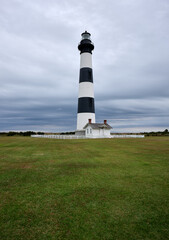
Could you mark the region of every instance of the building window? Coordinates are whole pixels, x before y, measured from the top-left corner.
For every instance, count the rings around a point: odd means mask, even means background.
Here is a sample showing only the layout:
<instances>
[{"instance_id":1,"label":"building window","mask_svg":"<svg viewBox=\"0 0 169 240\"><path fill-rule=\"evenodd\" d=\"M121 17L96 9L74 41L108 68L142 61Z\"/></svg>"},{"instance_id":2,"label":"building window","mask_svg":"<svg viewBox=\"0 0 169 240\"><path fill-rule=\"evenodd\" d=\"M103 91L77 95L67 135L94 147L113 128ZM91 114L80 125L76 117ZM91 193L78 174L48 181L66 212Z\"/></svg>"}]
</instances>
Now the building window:
<instances>
[{"instance_id":1,"label":"building window","mask_svg":"<svg viewBox=\"0 0 169 240\"><path fill-rule=\"evenodd\" d=\"M90 129L90 134L92 134L92 129Z\"/></svg>"},{"instance_id":2,"label":"building window","mask_svg":"<svg viewBox=\"0 0 169 240\"><path fill-rule=\"evenodd\" d=\"M87 128L87 133L88 135L89 131Z\"/></svg>"}]
</instances>

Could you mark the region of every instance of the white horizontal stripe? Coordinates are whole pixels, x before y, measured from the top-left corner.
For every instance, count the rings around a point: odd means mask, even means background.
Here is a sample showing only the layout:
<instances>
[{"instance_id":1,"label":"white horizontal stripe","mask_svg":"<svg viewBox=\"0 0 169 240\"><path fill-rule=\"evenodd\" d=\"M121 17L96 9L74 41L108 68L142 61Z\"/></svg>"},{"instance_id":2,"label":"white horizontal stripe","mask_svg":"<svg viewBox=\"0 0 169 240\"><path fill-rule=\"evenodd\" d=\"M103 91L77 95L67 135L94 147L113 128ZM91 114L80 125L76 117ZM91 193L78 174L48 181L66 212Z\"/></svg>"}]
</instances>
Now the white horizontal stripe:
<instances>
[{"instance_id":1,"label":"white horizontal stripe","mask_svg":"<svg viewBox=\"0 0 169 240\"><path fill-rule=\"evenodd\" d=\"M79 93L78 97L80 98L81 97L90 97L94 98L94 96L93 83L89 82L81 82L79 85Z\"/></svg>"},{"instance_id":2,"label":"white horizontal stripe","mask_svg":"<svg viewBox=\"0 0 169 240\"><path fill-rule=\"evenodd\" d=\"M78 113L77 116L77 130L83 130L83 127L88 123L88 119L92 119L92 123L95 123L95 113Z\"/></svg>"},{"instance_id":3,"label":"white horizontal stripe","mask_svg":"<svg viewBox=\"0 0 169 240\"><path fill-rule=\"evenodd\" d=\"M79 56L81 56L80 59L80 68L87 67L92 68L92 54L88 53L83 53Z\"/></svg>"}]
</instances>

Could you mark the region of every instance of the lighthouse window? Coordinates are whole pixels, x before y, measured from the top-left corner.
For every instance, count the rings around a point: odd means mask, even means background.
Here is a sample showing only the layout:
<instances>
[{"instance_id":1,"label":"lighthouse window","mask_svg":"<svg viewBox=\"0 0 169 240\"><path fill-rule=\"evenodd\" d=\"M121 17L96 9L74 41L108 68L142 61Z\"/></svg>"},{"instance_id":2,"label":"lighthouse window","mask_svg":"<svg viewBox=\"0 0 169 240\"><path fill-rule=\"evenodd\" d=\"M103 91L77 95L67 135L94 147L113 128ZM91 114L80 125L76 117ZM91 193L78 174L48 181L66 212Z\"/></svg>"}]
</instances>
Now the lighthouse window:
<instances>
[{"instance_id":1,"label":"lighthouse window","mask_svg":"<svg viewBox=\"0 0 169 240\"><path fill-rule=\"evenodd\" d=\"M90 81L92 77L92 73L89 69L88 74L88 78Z\"/></svg>"},{"instance_id":2,"label":"lighthouse window","mask_svg":"<svg viewBox=\"0 0 169 240\"><path fill-rule=\"evenodd\" d=\"M88 33L83 33L82 38L82 40L87 39L91 40L90 39L90 34Z\"/></svg>"}]
</instances>

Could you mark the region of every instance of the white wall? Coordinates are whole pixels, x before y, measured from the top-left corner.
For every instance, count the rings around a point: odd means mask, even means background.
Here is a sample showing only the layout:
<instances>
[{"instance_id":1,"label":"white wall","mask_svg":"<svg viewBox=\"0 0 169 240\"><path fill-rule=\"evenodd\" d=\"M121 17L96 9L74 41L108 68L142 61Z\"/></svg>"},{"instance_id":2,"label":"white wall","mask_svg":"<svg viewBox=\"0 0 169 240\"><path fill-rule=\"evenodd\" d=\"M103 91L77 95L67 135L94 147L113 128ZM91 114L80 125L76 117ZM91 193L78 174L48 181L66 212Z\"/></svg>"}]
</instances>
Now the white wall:
<instances>
[{"instance_id":1,"label":"white wall","mask_svg":"<svg viewBox=\"0 0 169 240\"><path fill-rule=\"evenodd\" d=\"M104 135L109 136L110 134L110 129L104 129Z\"/></svg>"},{"instance_id":2,"label":"white wall","mask_svg":"<svg viewBox=\"0 0 169 240\"><path fill-rule=\"evenodd\" d=\"M108 129L93 129L89 126L86 128L86 133L85 131L86 137L96 138L94 137L106 137L104 136L109 137L110 135L110 130ZM92 133L91 131L92 130Z\"/></svg>"}]
</instances>

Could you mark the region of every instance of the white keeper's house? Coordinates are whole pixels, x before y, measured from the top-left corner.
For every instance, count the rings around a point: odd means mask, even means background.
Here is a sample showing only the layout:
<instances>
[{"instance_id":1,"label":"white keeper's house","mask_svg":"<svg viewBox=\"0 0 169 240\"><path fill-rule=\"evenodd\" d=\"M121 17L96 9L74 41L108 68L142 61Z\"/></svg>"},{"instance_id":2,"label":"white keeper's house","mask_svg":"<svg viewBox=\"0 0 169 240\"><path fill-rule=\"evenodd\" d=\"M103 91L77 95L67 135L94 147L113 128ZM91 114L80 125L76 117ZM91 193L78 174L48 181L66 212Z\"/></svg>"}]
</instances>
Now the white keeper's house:
<instances>
[{"instance_id":1,"label":"white keeper's house","mask_svg":"<svg viewBox=\"0 0 169 240\"><path fill-rule=\"evenodd\" d=\"M86 137L89 138L103 138L108 137L106 138L110 137L110 130L113 128L108 124L107 123L107 119L106 121L105 119L103 123L92 123L92 121L90 118L88 122L84 127L85 128L83 128L85 132L84 132Z\"/></svg>"}]
</instances>

